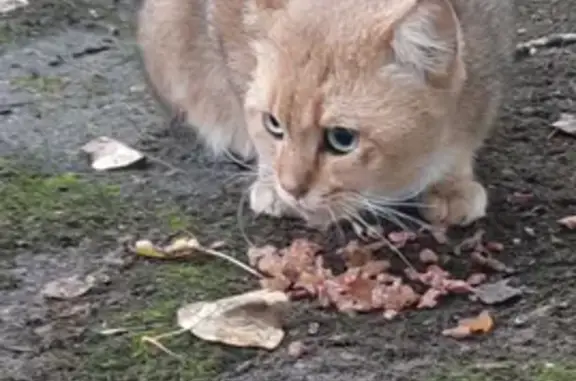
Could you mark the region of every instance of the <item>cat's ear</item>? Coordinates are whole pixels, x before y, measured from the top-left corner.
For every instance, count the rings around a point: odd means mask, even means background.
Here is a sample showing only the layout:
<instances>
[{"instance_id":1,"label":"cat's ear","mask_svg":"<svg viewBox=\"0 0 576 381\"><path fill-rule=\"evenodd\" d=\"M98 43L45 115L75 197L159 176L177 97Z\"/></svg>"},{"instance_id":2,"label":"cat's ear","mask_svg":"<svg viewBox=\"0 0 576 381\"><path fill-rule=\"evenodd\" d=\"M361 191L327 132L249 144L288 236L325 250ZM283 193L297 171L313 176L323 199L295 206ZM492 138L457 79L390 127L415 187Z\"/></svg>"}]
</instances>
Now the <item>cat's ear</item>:
<instances>
[{"instance_id":1,"label":"cat's ear","mask_svg":"<svg viewBox=\"0 0 576 381\"><path fill-rule=\"evenodd\" d=\"M435 86L442 87L452 87L462 82L466 76L461 56L463 47L462 33L457 16L449 0L416 0L411 8L398 20L391 37L391 46L396 63L414 70L418 74Z\"/></svg>"},{"instance_id":2,"label":"cat's ear","mask_svg":"<svg viewBox=\"0 0 576 381\"><path fill-rule=\"evenodd\" d=\"M252 29L262 31L267 29L273 22L279 11L283 9L290 0L247 0L245 4L244 15L244 23Z\"/></svg>"}]
</instances>

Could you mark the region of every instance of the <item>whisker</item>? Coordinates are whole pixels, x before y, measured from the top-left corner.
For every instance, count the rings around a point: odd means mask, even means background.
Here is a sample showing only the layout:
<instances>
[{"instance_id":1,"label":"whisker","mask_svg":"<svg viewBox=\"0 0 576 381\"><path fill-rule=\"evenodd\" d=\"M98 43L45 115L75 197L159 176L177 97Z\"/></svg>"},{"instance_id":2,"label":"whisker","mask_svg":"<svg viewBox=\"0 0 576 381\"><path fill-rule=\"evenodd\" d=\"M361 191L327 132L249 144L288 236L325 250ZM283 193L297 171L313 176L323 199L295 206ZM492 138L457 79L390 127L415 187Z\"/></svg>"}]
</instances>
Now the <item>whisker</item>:
<instances>
[{"instance_id":1,"label":"whisker","mask_svg":"<svg viewBox=\"0 0 576 381\"><path fill-rule=\"evenodd\" d=\"M335 214L332 208L328 205L326 207L330 216L330 218L333 223L336 227L336 229L340 237L340 241L344 242L346 237L343 229L341 225L339 224Z\"/></svg>"},{"instance_id":2,"label":"whisker","mask_svg":"<svg viewBox=\"0 0 576 381\"><path fill-rule=\"evenodd\" d=\"M425 221L419 218L411 216L407 214L397 210L391 209L390 211L399 217L412 222L418 225L420 229L424 229L429 231L434 230L434 227Z\"/></svg>"},{"instance_id":3,"label":"whisker","mask_svg":"<svg viewBox=\"0 0 576 381\"><path fill-rule=\"evenodd\" d=\"M366 200L360 200L360 203L363 208L368 208L373 217L377 219L383 214L385 219L393 223L402 229L406 231L410 230L402 221L389 211L384 208L377 208L371 203Z\"/></svg>"},{"instance_id":4,"label":"whisker","mask_svg":"<svg viewBox=\"0 0 576 381\"><path fill-rule=\"evenodd\" d=\"M408 267L413 270L416 271L415 267L412 264L402 252L397 248L383 235L375 229L369 224L360 216L354 210L344 206L347 213L350 213L352 218L353 218L366 228L366 229L371 231L376 236L382 240L404 263Z\"/></svg>"},{"instance_id":5,"label":"whisker","mask_svg":"<svg viewBox=\"0 0 576 381\"><path fill-rule=\"evenodd\" d=\"M243 238L247 244L251 247L255 246L253 242L249 238L246 231L243 218L244 216L244 206L247 200L247 198L250 192L251 188L249 188L242 193L239 202L237 212L237 222L239 230Z\"/></svg>"}]
</instances>

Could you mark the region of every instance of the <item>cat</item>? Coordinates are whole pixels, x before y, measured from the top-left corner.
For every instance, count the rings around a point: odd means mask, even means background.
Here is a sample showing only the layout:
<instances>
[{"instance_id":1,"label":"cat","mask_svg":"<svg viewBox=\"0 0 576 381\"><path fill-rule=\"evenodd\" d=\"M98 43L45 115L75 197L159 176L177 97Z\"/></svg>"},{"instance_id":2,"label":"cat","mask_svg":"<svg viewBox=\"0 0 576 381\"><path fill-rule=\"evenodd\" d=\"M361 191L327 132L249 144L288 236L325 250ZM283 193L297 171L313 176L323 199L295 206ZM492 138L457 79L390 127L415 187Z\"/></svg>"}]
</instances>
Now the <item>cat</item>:
<instances>
[{"instance_id":1,"label":"cat","mask_svg":"<svg viewBox=\"0 0 576 381\"><path fill-rule=\"evenodd\" d=\"M215 155L230 152L247 160L258 159L258 176L250 190L250 208L257 214L301 216L311 225L325 225L343 219L357 219L361 210L394 217L392 208L417 198L422 217L435 226L466 226L485 216L488 203L487 192L474 175L475 154L490 135L505 97L514 49L514 3L510 0L145 0L138 14L138 41L148 82L159 98L173 113L181 113Z\"/></svg>"}]
</instances>

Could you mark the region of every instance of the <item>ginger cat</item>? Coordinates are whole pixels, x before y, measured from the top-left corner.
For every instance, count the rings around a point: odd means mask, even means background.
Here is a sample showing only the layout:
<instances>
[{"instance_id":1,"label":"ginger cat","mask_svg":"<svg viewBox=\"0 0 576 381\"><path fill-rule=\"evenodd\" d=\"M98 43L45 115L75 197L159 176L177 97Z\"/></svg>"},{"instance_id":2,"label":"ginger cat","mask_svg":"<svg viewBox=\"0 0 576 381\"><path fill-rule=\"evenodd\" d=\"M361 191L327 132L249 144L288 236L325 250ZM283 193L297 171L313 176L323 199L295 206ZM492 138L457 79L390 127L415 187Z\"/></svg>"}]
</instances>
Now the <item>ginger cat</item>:
<instances>
[{"instance_id":1,"label":"ginger cat","mask_svg":"<svg viewBox=\"0 0 576 381\"><path fill-rule=\"evenodd\" d=\"M182 113L214 153L232 152L247 159L258 158L258 178L251 187L250 203L252 211L276 216L298 214L314 225L328 224L342 218L357 218L361 209L392 216L391 208L419 195L422 216L435 225L466 225L486 215L487 193L473 174L474 155L492 129L507 87L506 76L513 57L514 7L512 0L145 0L139 14L138 38L148 79L160 100L176 113Z\"/></svg>"}]
</instances>

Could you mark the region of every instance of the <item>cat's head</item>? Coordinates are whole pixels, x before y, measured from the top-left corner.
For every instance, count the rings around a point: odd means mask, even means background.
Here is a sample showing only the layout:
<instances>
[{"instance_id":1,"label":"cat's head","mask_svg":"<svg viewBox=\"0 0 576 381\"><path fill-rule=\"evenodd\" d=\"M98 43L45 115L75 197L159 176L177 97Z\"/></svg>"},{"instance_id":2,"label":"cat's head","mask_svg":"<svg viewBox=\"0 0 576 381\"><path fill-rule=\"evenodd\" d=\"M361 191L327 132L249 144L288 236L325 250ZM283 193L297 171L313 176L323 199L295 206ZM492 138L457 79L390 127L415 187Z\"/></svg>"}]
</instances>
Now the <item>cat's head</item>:
<instances>
[{"instance_id":1,"label":"cat's head","mask_svg":"<svg viewBox=\"0 0 576 381\"><path fill-rule=\"evenodd\" d=\"M246 114L250 133L260 157L260 164L266 168L281 198L316 223L351 215L361 209L380 210L383 206L415 196L445 171L451 160L451 143L457 133L445 122L454 106L465 76L461 57L462 43L458 21L448 0L249 0L245 20L258 34L252 45L257 62L246 98Z\"/></svg>"}]
</instances>

